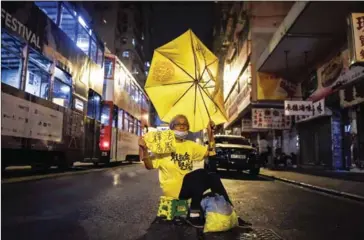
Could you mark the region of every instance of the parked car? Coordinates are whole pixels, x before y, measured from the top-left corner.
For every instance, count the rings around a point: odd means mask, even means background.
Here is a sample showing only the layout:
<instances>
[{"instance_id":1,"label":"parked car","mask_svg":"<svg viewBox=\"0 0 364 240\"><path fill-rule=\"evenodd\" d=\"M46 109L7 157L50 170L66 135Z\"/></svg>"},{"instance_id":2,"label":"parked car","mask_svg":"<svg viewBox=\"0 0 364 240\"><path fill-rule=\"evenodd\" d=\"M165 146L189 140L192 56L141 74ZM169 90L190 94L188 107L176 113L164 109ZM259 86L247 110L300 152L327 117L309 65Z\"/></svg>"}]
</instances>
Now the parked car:
<instances>
[{"instance_id":1,"label":"parked car","mask_svg":"<svg viewBox=\"0 0 364 240\"><path fill-rule=\"evenodd\" d=\"M210 171L216 172L218 168L222 168L228 171L232 169L239 170L237 171L249 170L249 173L253 175L258 175L260 171L261 166L256 149L252 146L249 140L245 138L240 136L228 135L215 135L216 151L216 155L209 157L205 159L204 168Z\"/></svg>"}]
</instances>

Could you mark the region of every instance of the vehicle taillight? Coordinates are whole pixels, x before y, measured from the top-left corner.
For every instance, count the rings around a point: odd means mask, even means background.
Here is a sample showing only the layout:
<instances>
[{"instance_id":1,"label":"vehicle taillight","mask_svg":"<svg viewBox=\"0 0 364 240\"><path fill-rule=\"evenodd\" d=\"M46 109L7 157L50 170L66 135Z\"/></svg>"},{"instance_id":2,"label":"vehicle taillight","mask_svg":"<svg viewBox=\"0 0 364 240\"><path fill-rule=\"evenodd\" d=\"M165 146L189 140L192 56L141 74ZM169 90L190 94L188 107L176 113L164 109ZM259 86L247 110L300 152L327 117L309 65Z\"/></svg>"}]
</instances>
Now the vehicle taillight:
<instances>
[{"instance_id":1,"label":"vehicle taillight","mask_svg":"<svg viewBox=\"0 0 364 240\"><path fill-rule=\"evenodd\" d=\"M105 140L101 142L101 149L104 150L109 150L110 145L108 141Z\"/></svg>"},{"instance_id":2,"label":"vehicle taillight","mask_svg":"<svg viewBox=\"0 0 364 240\"><path fill-rule=\"evenodd\" d=\"M110 147L109 146L109 142L105 141L103 143L103 147L106 148Z\"/></svg>"}]
</instances>

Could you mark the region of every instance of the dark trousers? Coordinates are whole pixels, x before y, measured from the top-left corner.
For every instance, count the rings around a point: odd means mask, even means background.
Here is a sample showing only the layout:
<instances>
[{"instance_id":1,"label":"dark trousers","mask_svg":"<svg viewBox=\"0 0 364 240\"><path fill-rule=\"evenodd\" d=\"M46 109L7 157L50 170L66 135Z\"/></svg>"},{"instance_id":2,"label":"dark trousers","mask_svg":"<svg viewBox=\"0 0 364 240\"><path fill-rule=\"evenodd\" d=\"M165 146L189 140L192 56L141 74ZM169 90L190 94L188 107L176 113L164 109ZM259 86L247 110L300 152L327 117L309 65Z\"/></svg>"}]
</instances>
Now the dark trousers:
<instances>
[{"instance_id":1,"label":"dark trousers","mask_svg":"<svg viewBox=\"0 0 364 240\"><path fill-rule=\"evenodd\" d=\"M218 175L214 173L209 173L204 169L199 169L189 173L185 175L180 193L179 198L184 200L191 199L191 210L201 210L201 205L200 205L203 195L206 190L211 189L212 193L216 193L223 196L228 202L232 205L227 193Z\"/></svg>"}]
</instances>

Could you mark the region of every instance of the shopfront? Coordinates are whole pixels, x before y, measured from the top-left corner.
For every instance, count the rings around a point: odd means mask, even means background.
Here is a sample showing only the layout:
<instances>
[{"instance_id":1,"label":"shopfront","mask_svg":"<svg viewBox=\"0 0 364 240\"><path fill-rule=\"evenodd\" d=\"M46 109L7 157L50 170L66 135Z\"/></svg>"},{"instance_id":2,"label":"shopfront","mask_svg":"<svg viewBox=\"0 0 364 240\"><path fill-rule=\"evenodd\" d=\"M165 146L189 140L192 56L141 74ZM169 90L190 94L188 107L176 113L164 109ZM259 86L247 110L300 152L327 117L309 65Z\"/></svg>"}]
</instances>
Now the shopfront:
<instances>
[{"instance_id":1,"label":"shopfront","mask_svg":"<svg viewBox=\"0 0 364 240\"><path fill-rule=\"evenodd\" d=\"M258 72L265 72L274 73L278 76L283 76L291 82L301 82L302 92L302 100L310 101L314 104L323 101L326 106L320 116L310 116L303 119L296 119L296 127L298 131L299 140L300 164L305 165L322 166L323 168L342 169L352 168L362 164L364 152L363 141L363 92L364 62L364 42L362 37L364 28L364 12L363 5L355 2L339 2L335 3L315 2L296 2L283 22L276 32L265 50L258 59L256 64ZM319 9L328 9L326 15L322 15ZM332 40L321 36L333 36ZM333 98L340 99L341 103L337 100L331 102ZM329 25L325 19L330 19ZM297 34L304 32L308 34Z\"/></svg>"},{"instance_id":2,"label":"shopfront","mask_svg":"<svg viewBox=\"0 0 364 240\"><path fill-rule=\"evenodd\" d=\"M340 104L343 109L344 145L344 152L345 164L347 169L364 169L364 91L364 79L360 79L355 85L349 86L342 90L340 90Z\"/></svg>"}]
</instances>

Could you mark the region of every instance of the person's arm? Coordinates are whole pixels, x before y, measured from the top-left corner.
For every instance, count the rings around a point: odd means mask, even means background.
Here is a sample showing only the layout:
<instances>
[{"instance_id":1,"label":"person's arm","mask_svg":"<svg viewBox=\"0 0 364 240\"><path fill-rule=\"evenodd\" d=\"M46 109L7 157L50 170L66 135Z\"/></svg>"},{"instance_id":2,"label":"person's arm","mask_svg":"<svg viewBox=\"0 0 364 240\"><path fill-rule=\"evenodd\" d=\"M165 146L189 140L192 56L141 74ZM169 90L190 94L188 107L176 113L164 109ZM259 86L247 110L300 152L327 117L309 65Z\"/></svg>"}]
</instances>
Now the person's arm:
<instances>
[{"instance_id":1,"label":"person's arm","mask_svg":"<svg viewBox=\"0 0 364 240\"><path fill-rule=\"evenodd\" d=\"M208 147L204 157L208 157L210 154L215 152L215 144L214 133L214 129L215 125L213 121L210 121L207 127L208 141Z\"/></svg>"},{"instance_id":2,"label":"person's arm","mask_svg":"<svg viewBox=\"0 0 364 240\"><path fill-rule=\"evenodd\" d=\"M146 169L150 170L154 169L152 161L150 157L149 156L148 149L144 140L143 137L140 137L138 142L139 146L139 159L144 162L144 165Z\"/></svg>"}]
</instances>

